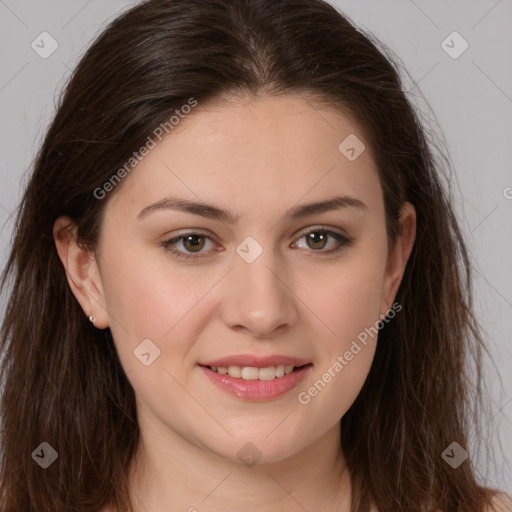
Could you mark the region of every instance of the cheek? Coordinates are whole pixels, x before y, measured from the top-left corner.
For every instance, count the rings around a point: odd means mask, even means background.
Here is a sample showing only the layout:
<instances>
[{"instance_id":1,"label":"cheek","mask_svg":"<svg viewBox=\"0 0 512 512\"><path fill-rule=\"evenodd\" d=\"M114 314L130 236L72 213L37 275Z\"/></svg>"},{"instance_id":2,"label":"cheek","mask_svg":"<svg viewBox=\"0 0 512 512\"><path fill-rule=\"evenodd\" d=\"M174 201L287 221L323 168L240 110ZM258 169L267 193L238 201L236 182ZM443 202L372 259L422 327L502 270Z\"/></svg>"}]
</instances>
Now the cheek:
<instances>
[{"instance_id":1,"label":"cheek","mask_svg":"<svg viewBox=\"0 0 512 512\"><path fill-rule=\"evenodd\" d=\"M195 331L199 332L198 314L202 300L212 285L212 275L198 272L192 273L165 261L165 256L152 257L149 250L139 251L124 251L122 257L105 259L103 279L111 330L123 365L127 372L134 367L138 369L141 362L134 358L134 351L145 339L150 339L160 351L163 356L172 348L173 357L182 360L179 355L187 351L190 339L195 339ZM165 357L158 357L154 364L161 363Z\"/></svg>"},{"instance_id":2,"label":"cheek","mask_svg":"<svg viewBox=\"0 0 512 512\"><path fill-rule=\"evenodd\" d=\"M379 314L379 267L372 270L366 267L369 272L357 275L353 274L340 281L340 285L331 287L332 294L324 299L322 319L330 328L331 332L317 340L316 348L317 360L313 374L297 389L297 400L305 409L313 420L311 427L320 429L327 425L334 425L347 411L360 393L371 367L377 342Z\"/></svg>"},{"instance_id":3,"label":"cheek","mask_svg":"<svg viewBox=\"0 0 512 512\"><path fill-rule=\"evenodd\" d=\"M355 338L363 331L379 320L379 311L382 287L384 261L380 255L358 251L345 261L329 269L324 269L313 278L304 276L303 290L297 294L302 297L308 297L305 301L318 318L319 331L323 333L323 341L321 345L325 353L332 354L334 350L344 352L350 345L351 340Z\"/></svg>"},{"instance_id":4,"label":"cheek","mask_svg":"<svg viewBox=\"0 0 512 512\"><path fill-rule=\"evenodd\" d=\"M143 264L135 259L120 261L110 269L108 301L112 312L111 329L121 364L139 400L165 423L170 423L184 432L192 428L186 416L178 420L168 417L169 408L182 407L184 403L196 415L201 415L203 411L197 409L187 390L191 389L190 372L193 365L186 365L187 355L203 328L202 318L206 317L204 297L212 285L212 280L181 272L175 267L160 268L156 265Z\"/></svg>"},{"instance_id":5,"label":"cheek","mask_svg":"<svg viewBox=\"0 0 512 512\"><path fill-rule=\"evenodd\" d=\"M375 342L371 342L365 345L356 340L355 344L349 344L350 349L335 354L322 365L317 368L315 374L297 390L297 400L307 417L311 418L309 426L311 432L320 431L337 423L349 409L359 394L369 373L375 351ZM350 353L350 360L346 357Z\"/></svg>"},{"instance_id":6,"label":"cheek","mask_svg":"<svg viewBox=\"0 0 512 512\"><path fill-rule=\"evenodd\" d=\"M309 294L311 309L319 312L321 329L316 331L323 334L317 339L316 350L318 361L314 373L298 390L299 403L310 409L312 416L318 415L325 420L326 415L334 422L339 420L357 397L368 375L375 352L378 330L380 298L384 263L381 253L372 253L368 250L359 252L344 265L340 265L336 275L331 272L325 279L330 284L323 288L324 293Z\"/></svg>"}]
</instances>

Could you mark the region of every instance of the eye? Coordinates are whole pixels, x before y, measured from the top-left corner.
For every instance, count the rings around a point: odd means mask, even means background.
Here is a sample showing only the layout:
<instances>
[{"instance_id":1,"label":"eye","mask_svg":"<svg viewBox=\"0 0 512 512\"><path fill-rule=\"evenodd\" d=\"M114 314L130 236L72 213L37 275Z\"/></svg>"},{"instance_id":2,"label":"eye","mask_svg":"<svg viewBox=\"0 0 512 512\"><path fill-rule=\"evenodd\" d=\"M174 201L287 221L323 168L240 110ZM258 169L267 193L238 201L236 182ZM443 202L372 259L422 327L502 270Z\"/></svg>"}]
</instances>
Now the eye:
<instances>
[{"instance_id":1,"label":"eye","mask_svg":"<svg viewBox=\"0 0 512 512\"><path fill-rule=\"evenodd\" d=\"M354 241L354 239L336 231L324 227L307 230L309 231L303 233L299 240L305 239L307 247L313 250L313 252L319 253L318 256L331 254L339 251L345 247L352 245ZM334 239L337 243L329 249L323 250L326 246L329 238Z\"/></svg>"},{"instance_id":2,"label":"eye","mask_svg":"<svg viewBox=\"0 0 512 512\"><path fill-rule=\"evenodd\" d=\"M163 242L162 245L164 249L170 252L180 259L186 259L203 257L203 255L195 255L198 253L205 247L205 239L213 243L212 238L200 233L190 232ZM190 253L175 249L172 247L180 242L186 251L190 251Z\"/></svg>"},{"instance_id":3,"label":"eye","mask_svg":"<svg viewBox=\"0 0 512 512\"><path fill-rule=\"evenodd\" d=\"M316 256L328 255L339 251L344 248L353 244L354 239L336 231L322 227L313 229L303 233L297 241L305 239L307 245ZM214 239L204 234L197 232L189 232L161 243L165 250L170 252L179 259L185 260L202 258L206 256L202 250L207 245L206 240L215 245ZM333 239L337 242L334 247L323 251L329 238ZM184 250L179 250L174 247L180 243ZM215 251L219 250L217 246Z\"/></svg>"}]
</instances>

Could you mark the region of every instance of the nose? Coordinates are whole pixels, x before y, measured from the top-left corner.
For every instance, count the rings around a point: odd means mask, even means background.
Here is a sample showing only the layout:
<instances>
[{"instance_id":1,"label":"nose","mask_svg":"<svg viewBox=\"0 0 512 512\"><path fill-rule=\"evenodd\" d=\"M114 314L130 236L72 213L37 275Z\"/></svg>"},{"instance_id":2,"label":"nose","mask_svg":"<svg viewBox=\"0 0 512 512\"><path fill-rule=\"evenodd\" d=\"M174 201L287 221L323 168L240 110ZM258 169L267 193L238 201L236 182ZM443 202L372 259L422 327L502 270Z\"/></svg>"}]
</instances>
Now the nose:
<instances>
[{"instance_id":1,"label":"nose","mask_svg":"<svg viewBox=\"0 0 512 512\"><path fill-rule=\"evenodd\" d=\"M243 258L236 256L233 269L228 274L224 286L222 313L223 321L231 328L240 331L246 331L255 338L269 338L277 331L290 327L296 323L298 317L297 300L293 290L293 278L291 274L285 267L284 262L270 250L264 250L258 258L251 263L246 262Z\"/></svg>"}]
</instances>

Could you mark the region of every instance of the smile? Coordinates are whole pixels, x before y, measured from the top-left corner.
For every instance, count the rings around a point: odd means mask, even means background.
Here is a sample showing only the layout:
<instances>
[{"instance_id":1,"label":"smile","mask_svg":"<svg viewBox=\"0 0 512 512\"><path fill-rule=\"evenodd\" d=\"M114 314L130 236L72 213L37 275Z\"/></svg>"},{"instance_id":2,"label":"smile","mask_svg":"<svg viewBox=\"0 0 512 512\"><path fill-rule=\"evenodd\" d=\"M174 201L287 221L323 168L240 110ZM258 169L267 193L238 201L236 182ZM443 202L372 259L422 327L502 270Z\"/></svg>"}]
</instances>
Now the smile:
<instances>
[{"instance_id":1,"label":"smile","mask_svg":"<svg viewBox=\"0 0 512 512\"><path fill-rule=\"evenodd\" d=\"M266 367L242 367L238 366L220 367L199 365L199 367L215 386L225 392L240 399L252 401L266 401L278 398L293 390L306 376L314 365L310 363L299 367L288 365L281 365Z\"/></svg>"}]
</instances>

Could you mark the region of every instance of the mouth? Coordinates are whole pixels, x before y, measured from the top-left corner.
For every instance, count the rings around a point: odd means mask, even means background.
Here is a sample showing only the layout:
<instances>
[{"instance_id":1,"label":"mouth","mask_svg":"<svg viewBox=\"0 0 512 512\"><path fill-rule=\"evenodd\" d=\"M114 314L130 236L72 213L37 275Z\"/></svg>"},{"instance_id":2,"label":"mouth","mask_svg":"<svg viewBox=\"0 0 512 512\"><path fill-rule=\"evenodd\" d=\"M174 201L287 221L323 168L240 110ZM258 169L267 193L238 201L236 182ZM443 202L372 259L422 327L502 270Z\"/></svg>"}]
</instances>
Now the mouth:
<instances>
[{"instance_id":1,"label":"mouth","mask_svg":"<svg viewBox=\"0 0 512 512\"><path fill-rule=\"evenodd\" d=\"M273 366L264 366L260 367L231 365L230 366L198 365L208 379L215 387L228 394L242 400L258 402L273 400L286 395L301 383L313 367L312 362L298 366L277 364Z\"/></svg>"}]
</instances>

